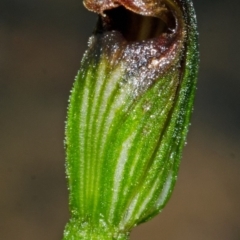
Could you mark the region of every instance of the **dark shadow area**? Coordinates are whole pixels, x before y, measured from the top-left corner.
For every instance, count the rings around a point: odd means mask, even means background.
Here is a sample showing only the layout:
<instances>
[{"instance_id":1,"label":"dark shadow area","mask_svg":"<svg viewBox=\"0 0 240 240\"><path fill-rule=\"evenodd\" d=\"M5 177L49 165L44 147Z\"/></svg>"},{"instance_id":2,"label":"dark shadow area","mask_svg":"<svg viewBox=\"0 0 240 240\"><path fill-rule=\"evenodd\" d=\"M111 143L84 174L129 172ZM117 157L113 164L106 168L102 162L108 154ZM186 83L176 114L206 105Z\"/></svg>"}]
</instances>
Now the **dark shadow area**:
<instances>
[{"instance_id":1,"label":"dark shadow area","mask_svg":"<svg viewBox=\"0 0 240 240\"><path fill-rule=\"evenodd\" d=\"M99 26L98 31L104 30L113 31L113 30L118 31L123 35L126 40L130 42L150 39L158 37L161 33L170 33L174 29L175 23L173 16L169 13L168 23L166 23L160 19L155 17L145 16L137 14L129 10L122 6L108 10L105 11L106 17L100 17L99 19L100 23L97 25Z\"/></svg>"}]
</instances>

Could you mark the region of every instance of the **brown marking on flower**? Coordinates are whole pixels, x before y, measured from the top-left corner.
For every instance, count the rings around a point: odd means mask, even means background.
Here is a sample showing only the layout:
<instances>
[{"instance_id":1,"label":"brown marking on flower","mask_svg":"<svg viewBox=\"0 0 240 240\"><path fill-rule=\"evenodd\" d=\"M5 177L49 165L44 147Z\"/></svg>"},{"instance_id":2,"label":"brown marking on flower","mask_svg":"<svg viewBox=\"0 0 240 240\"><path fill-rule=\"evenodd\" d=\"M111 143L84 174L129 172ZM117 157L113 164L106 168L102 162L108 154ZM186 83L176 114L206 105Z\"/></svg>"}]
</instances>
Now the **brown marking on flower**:
<instances>
[{"instance_id":1,"label":"brown marking on flower","mask_svg":"<svg viewBox=\"0 0 240 240\"><path fill-rule=\"evenodd\" d=\"M85 0L84 5L90 10L99 14L99 19L95 33L94 33L91 47L94 51L95 57L97 53L106 55L111 66L121 63L125 71L125 77L123 78L126 82L131 80L137 91L141 92L148 87L165 72L174 67L174 71L181 68L182 59L184 58L184 45L186 38L186 28L184 22L183 12L178 1L161 0L157 1L147 0L118 0L114 1L106 0L101 1L91 0Z\"/></svg>"}]
</instances>

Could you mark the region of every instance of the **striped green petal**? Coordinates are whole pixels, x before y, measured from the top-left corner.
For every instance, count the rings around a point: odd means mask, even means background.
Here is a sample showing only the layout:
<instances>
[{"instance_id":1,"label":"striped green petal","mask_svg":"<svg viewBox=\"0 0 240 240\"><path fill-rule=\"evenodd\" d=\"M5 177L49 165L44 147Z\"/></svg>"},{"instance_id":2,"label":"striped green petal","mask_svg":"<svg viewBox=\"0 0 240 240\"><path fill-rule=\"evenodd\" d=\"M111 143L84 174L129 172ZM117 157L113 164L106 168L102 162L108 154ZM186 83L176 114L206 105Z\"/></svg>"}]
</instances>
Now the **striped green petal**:
<instances>
[{"instance_id":1,"label":"striped green petal","mask_svg":"<svg viewBox=\"0 0 240 240\"><path fill-rule=\"evenodd\" d=\"M198 61L196 22L193 7L190 0L173 1L165 0L151 4L147 1L142 1L140 5L133 1L104 2L88 0L84 3L89 9L100 14L96 30L89 41L89 47L83 59L71 93L66 130L66 151L67 155L66 168L70 195L69 199L71 218L64 231L64 240L95 240L127 239L132 228L158 214L166 203L170 196L176 181L181 155L188 129L194 98Z\"/></svg>"}]
</instances>

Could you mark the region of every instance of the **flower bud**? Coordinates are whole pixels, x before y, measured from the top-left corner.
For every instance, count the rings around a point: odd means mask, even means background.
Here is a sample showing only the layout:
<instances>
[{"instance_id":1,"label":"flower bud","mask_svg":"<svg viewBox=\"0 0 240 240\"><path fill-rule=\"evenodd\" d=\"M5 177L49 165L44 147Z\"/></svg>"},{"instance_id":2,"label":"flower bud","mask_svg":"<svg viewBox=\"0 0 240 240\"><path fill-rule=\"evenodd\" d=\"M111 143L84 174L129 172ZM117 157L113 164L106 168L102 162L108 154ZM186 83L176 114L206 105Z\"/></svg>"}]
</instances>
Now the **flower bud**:
<instances>
[{"instance_id":1,"label":"flower bud","mask_svg":"<svg viewBox=\"0 0 240 240\"><path fill-rule=\"evenodd\" d=\"M88 49L84 56L71 93L66 130L66 147L67 157L66 168L70 195L69 200L70 204L71 218L65 229L64 240L95 240L127 239L132 228L137 225L150 219L161 211L170 196L176 181L180 159L188 128L196 86L196 78L198 66L197 36L195 14L190 0L119 0L115 1L107 0L85 0L84 4L90 10L100 14L96 29L90 39Z\"/></svg>"}]
</instances>

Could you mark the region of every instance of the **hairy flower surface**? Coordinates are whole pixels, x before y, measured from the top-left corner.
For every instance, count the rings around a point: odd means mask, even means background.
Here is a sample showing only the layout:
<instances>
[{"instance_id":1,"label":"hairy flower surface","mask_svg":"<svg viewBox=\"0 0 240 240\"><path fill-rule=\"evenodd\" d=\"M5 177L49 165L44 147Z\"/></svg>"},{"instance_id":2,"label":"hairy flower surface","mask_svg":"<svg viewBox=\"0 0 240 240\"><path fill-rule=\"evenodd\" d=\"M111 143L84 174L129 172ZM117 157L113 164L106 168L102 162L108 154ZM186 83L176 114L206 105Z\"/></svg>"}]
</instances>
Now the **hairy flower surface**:
<instances>
[{"instance_id":1,"label":"hairy flower surface","mask_svg":"<svg viewBox=\"0 0 240 240\"><path fill-rule=\"evenodd\" d=\"M66 165L70 195L70 204L71 218L65 229L64 240L74 240L81 239L88 240L127 239L132 228L158 214L166 203L170 196L176 180L182 151L185 141L194 99L198 61L197 38L195 14L190 0L85 0L84 5L90 10L99 14L99 19L95 30L89 41L89 46L84 56L71 94L66 129L66 143L67 161Z\"/></svg>"}]
</instances>

